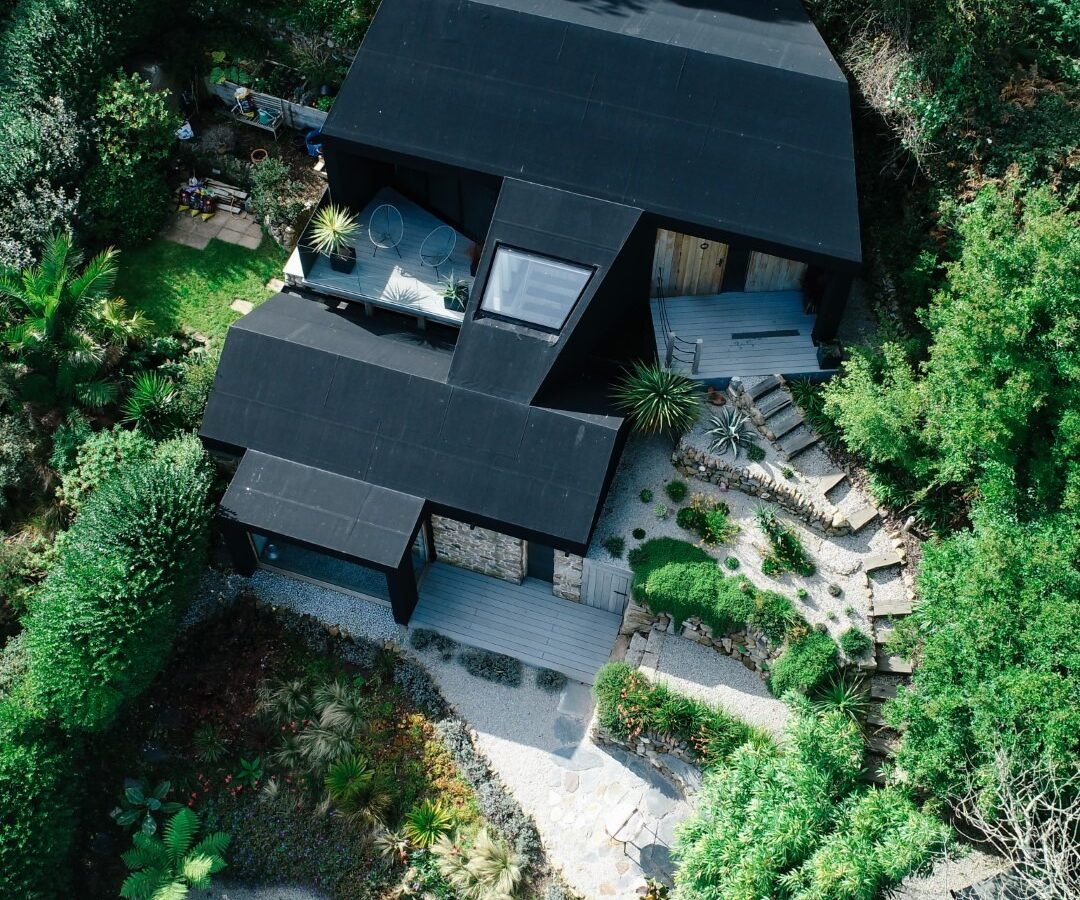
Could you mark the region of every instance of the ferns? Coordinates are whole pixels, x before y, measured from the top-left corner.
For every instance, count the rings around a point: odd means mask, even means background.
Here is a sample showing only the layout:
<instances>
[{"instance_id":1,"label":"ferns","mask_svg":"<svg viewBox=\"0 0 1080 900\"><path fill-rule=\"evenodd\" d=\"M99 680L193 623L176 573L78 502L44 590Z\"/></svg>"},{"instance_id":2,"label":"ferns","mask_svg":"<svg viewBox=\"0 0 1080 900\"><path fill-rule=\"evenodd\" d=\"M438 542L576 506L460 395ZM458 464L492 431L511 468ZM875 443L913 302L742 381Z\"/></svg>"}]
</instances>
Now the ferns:
<instances>
[{"instance_id":1,"label":"ferns","mask_svg":"<svg viewBox=\"0 0 1080 900\"><path fill-rule=\"evenodd\" d=\"M210 886L210 876L226 867L224 855L231 837L223 832L210 833L196 844L195 840L201 827L200 818L190 809L184 806L166 823L161 839L138 831L133 837L133 848L121 855L129 874L121 887L120 896L129 900L170 900L187 897L189 887L206 888Z\"/></svg>"}]
</instances>

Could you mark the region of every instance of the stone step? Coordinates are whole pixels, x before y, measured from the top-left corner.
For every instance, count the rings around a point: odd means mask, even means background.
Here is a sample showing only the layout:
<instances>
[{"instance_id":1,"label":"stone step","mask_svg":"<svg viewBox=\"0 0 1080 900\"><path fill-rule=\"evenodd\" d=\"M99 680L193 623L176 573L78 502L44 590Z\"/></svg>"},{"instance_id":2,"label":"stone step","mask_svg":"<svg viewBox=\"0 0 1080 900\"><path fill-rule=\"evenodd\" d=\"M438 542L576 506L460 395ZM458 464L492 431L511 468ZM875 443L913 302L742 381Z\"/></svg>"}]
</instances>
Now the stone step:
<instances>
[{"instance_id":1,"label":"stone step","mask_svg":"<svg viewBox=\"0 0 1080 900\"><path fill-rule=\"evenodd\" d=\"M811 431L799 434L789 441L780 443L779 448L786 456L790 460L810 447L818 443L821 439L819 435Z\"/></svg>"},{"instance_id":2,"label":"stone step","mask_svg":"<svg viewBox=\"0 0 1080 900\"><path fill-rule=\"evenodd\" d=\"M867 747L870 752L883 756L891 756L899 746L899 738L896 733L886 729L881 729L870 734L867 739Z\"/></svg>"},{"instance_id":3,"label":"stone step","mask_svg":"<svg viewBox=\"0 0 1080 900\"><path fill-rule=\"evenodd\" d=\"M819 483L819 488L823 496L827 494L847 478L846 472L838 471L822 477Z\"/></svg>"},{"instance_id":4,"label":"stone step","mask_svg":"<svg viewBox=\"0 0 1080 900\"><path fill-rule=\"evenodd\" d=\"M878 516L878 511L872 507L868 506L857 509L848 515L848 519L854 532L857 532Z\"/></svg>"},{"instance_id":5,"label":"stone step","mask_svg":"<svg viewBox=\"0 0 1080 900\"><path fill-rule=\"evenodd\" d=\"M747 393L750 397L752 401L756 401L780 387L782 382L779 377L774 375L764 378L752 387L747 389Z\"/></svg>"},{"instance_id":6,"label":"stone step","mask_svg":"<svg viewBox=\"0 0 1080 900\"><path fill-rule=\"evenodd\" d=\"M905 595L897 598L888 598L880 599L872 596L873 616L888 616L907 615L911 613L912 609L912 604L910 599Z\"/></svg>"},{"instance_id":7,"label":"stone step","mask_svg":"<svg viewBox=\"0 0 1080 900\"><path fill-rule=\"evenodd\" d=\"M886 643L891 636L894 630L894 626L885 619L881 619L874 622L874 633L875 643L881 645Z\"/></svg>"},{"instance_id":8,"label":"stone step","mask_svg":"<svg viewBox=\"0 0 1080 900\"><path fill-rule=\"evenodd\" d=\"M895 698L897 693L897 688L901 681L900 677L893 675L876 675L871 678L870 687L870 693L872 698L882 700Z\"/></svg>"},{"instance_id":9,"label":"stone step","mask_svg":"<svg viewBox=\"0 0 1080 900\"><path fill-rule=\"evenodd\" d=\"M878 672L884 674L898 674L909 675L913 672L911 662L898 656L891 656L883 651L878 651L877 656Z\"/></svg>"},{"instance_id":10,"label":"stone step","mask_svg":"<svg viewBox=\"0 0 1080 900\"><path fill-rule=\"evenodd\" d=\"M882 726L886 724L882 714L884 704L880 702L872 703L868 706L866 719L868 724L872 726Z\"/></svg>"},{"instance_id":11,"label":"stone step","mask_svg":"<svg viewBox=\"0 0 1080 900\"><path fill-rule=\"evenodd\" d=\"M772 440L777 441L805 423L801 416L797 415L793 418L776 425L769 426L773 436Z\"/></svg>"},{"instance_id":12,"label":"stone step","mask_svg":"<svg viewBox=\"0 0 1080 900\"><path fill-rule=\"evenodd\" d=\"M885 771L888 766L889 761L883 756L871 753L868 753L866 757L866 777L873 784L879 786L884 786L887 782Z\"/></svg>"},{"instance_id":13,"label":"stone step","mask_svg":"<svg viewBox=\"0 0 1080 900\"><path fill-rule=\"evenodd\" d=\"M758 410L762 417L767 420L792 405L792 399L790 395L785 392L777 393L769 397L767 402L759 406Z\"/></svg>"},{"instance_id":14,"label":"stone step","mask_svg":"<svg viewBox=\"0 0 1080 900\"><path fill-rule=\"evenodd\" d=\"M626 653L625 660L630 666L635 667L639 666L647 646L647 636L639 632L635 632L632 636Z\"/></svg>"},{"instance_id":15,"label":"stone step","mask_svg":"<svg viewBox=\"0 0 1080 900\"><path fill-rule=\"evenodd\" d=\"M869 573L876 570L882 569L901 564L902 560L901 556L893 550L886 550L888 551L868 557L863 560L862 567L864 572Z\"/></svg>"}]
</instances>

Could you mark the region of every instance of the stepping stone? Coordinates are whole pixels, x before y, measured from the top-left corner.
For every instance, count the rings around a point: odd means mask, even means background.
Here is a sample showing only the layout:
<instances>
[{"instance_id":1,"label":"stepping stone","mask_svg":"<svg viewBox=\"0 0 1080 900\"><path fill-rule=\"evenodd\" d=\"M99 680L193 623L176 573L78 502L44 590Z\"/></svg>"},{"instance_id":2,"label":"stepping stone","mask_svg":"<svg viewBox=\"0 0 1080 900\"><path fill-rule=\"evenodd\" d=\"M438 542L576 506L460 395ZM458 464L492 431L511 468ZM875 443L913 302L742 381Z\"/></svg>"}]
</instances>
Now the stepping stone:
<instances>
[{"instance_id":1,"label":"stepping stone","mask_svg":"<svg viewBox=\"0 0 1080 900\"><path fill-rule=\"evenodd\" d=\"M762 397L781 386L781 380L776 376L770 376L763 379L752 387L746 390L749 396L755 402Z\"/></svg>"},{"instance_id":2,"label":"stepping stone","mask_svg":"<svg viewBox=\"0 0 1080 900\"><path fill-rule=\"evenodd\" d=\"M823 477L819 483L819 487L823 495L827 494L841 483L847 477L846 472L838 471L829 475Z\"/></svg>"},{"instance_id":3,"label":"stepping stone","mask_svg":"<svg viewBox=\"0 0 1080 900\"><path fill-rule=\"evenodd\" d=\"M905 596L895 598L880 600L876 598L873 599L873 615L878 616L888 615L887 616L907 615L911 613L912 609L911 601Z\"/></svg>"},{"instance_id":4,"label":"stepping stone","mask_svg":"<svg viewBox=\"0 0 1080 900\"><path fill-rule=\"evenodd\" d=\"M881 730L869 735L867 742L868 751L884 756L891 756L895 751L899 745L899 737L894 733L887 730Z\"/></svg>"},{"instance_id":5,"label":"stepping stone","mask_svg":"<svg viewBox=\"0 0 1080 900\"><path fill-rule=\"evenodd\" d=\"M898 565L902 563L902 558L894 551L890 550L883 553L872 556L864 559L862 567L864 572L868 573L880 569L887 568L894 565Z\"/></svg>"},{"instance_id":6,"label":"stepping stone","mask_svg":"<svg viewBox=\"0 0 1080 900\"><path fill-rule=\"evenodd\" d=\"M886 724L882 716L883 704L879 703L873 703L869 705L867 712L867 723L876 726L882 726Z\"/></svg>"},{"instance_id":7,"label":"stepping stone","mask_svg":"<svg viewBox=\"0 0 1080 900\"><path fill-rule=\"evenodd\" d=\"M773 433L773 440L778 441L785 436L800 426L804 424L804 420L800 416L795 416L794 418L778 426L775 426L771 429Z\"/></svg>"},{"instance_id":8,"label":"stepping stone","mask_svg":"<svg viewBox=\"0 0 1080 900\"><path fill-rule=\"evenodd\" d=\"M910 662L898 656L890 656L883 652L879 652L877 656L878 672L886 674L898 674L909 675L912 671L912 667Z\"/></svg>"},{"instance_id":9,"label":"stepping stone","mask_svg":"<svg viewBox=\"0 0 1080 900\"><path fill-rule=\"evenodd\" d=\"M272 278L264 285L267 289L276 293L282 291L285 287L285 283L282 279L276 278Z\"/></svg>"},{"instance_id":10,"label":"stepping stone","mask_svg":"<svg viewBox=\"0 0 1080 900\"><path fill-rule=\"evenodd\" d=\"M897 688L900 680L894 676L876 676L871 679L870 693L872 698L882 700L895 698L897 694Z\"/></svg>"},{"instance_id":11,"label":"stepping stone","mask_svg":"<svg viewBox=\"0 0 1080 900\"><path fill-rule=\"evenodd\" d=\"M246 315L252 311L254 307L252 303L245 300L237 299L230 305L230 309L234 310L242 315Z\"/></svg>"},{"instance_id":12,"label":"stepping stone","mask_svg":"<svg viewBox=\"0 0 1080 900\"><path fill-rule=\"evenodd\" d=\"M856 510L847 516L853 532L857 532L867 525L871 521L878 516L878 512L875 508L867 506Z\"/></svg>"},{"instance_id":13,"label":"stepping stone","mask_svg":"<svg viewBox=\"0 0 1080 900\"><path fill-rule=\"evenodd\" d=\"M794 439L785 444L780 443L780 450L783 451L789 460L793 458L799 454L820 441L820 435L813 432L809 432L799 435Z\"/></svg>"},{"instance_id":14,"label":"stepping stone","mask_svg":"<svg viewBox=\"0 0 1080 900\"><path fill-rule=\"evenodd\" d=\"M785 393L781 393L769 398L769 402L759 407L759 411L763 418L767 419L788 407L792 404L792 399L790 395Z\"/></svg>"}]
</instances>

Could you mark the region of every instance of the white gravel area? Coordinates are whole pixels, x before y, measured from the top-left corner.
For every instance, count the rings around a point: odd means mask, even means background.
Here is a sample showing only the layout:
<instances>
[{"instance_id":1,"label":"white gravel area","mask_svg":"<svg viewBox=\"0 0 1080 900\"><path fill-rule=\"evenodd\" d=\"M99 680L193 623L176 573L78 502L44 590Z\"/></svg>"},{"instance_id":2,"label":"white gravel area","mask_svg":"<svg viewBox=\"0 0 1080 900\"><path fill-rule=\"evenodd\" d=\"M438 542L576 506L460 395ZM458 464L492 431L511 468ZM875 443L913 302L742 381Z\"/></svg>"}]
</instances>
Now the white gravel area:
<instances>
[{"instance_id":1,"label":"white gravel area","mask_svg":"<svg viewBox=\"0 0 1080 900\"><path fill-rule=\"evenodd\" d=\"M660 637L659 657L656 669L656 679L685 694L722 708L751 725L766 729L777 738L781 738L791 712L783 702L773 697L757 674L746 669L741 663L712 649L674 635L653 635L652 647Z\"/></svg>"},{"instance_id":2,"label":"white gravel area","mask_svg":"<svg viewBox=\"0 0 1080 900\"><path fill-rule=\"evenodd\" d=\"M210 889L191 891L188 896L193 900L329 900L327 895L307 887L287 885L263 886L245 886L223 883L219 884L215 883Z\"/></svg>"},{"instance_id":3,"label":"white gravel area","mask_svg":"<svg viewBox=\"0 0 1080 900\"><path fill-rule=\"evenodd\" d=\"M1008 865L1002 858L973 849L963 855L951 855L947 858L938 860L929 873L917 876L910 876L886 896L891 900L940 900L951 897L953 892L972 886L1003 871Z\"/></svg>"}]
</instances>

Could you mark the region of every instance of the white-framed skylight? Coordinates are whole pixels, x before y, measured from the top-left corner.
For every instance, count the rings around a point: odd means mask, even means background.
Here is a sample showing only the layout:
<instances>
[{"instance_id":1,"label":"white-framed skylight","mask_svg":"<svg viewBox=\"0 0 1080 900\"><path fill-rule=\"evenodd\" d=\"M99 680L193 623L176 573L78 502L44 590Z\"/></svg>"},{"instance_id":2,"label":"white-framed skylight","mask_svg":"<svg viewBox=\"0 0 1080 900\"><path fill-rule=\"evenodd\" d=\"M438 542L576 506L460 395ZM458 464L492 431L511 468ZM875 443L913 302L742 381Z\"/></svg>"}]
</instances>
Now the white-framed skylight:
<instances>
[{"instance_id":1,"label":"white-framed skylight","mask_svg":"<svg viewBox=\"0 0 1080 900\"><path fill-rule=\"evenodd\" d=\"M485 312L528 324L556 330L561 329L592 274L593 269L501 245L496 250L480 307Z\"/></svg>"}]
</instances>

